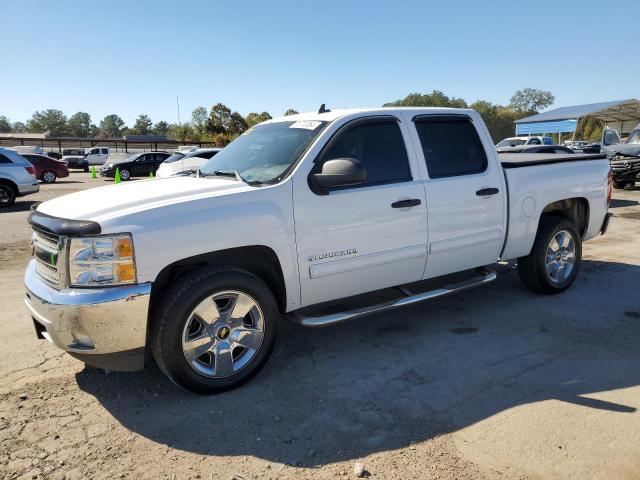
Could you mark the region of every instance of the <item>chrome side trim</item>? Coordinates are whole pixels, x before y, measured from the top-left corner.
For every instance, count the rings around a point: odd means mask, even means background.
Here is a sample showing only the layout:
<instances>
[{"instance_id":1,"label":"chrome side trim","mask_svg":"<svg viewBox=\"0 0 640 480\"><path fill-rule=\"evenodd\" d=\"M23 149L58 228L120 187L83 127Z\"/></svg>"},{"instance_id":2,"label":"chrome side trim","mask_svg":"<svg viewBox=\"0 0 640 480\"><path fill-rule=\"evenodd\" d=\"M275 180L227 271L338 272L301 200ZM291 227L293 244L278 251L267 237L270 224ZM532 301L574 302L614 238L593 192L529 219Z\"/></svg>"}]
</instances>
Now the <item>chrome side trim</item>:
<instances>
[{"instance_id":1,"label":"chrome side trim","mask_svg":"<svg viewBox=\"0 0 640 480\"><path fill-rule=\"evenodd\" d=\"M388 251L356 256L350 258L335 260L314 264L309 267L310 278L314 279L361 269L418 258L423 258L426 254L426 245L419 245Z\"/></svg>"},{"instance_id":2,"label":"chrome side trim","mask_svg":"<svg viewBox=\"0 0 640 480\"><path fill-rule=\"evenodd\" d=\"M441 253L447 251L463 248L467 248L473 246L502 239L502 232L500 228L475 234L457 237L431 242L429 252L431 254Z\"/></svg>"},{"instance_id":3,"label":"chrome side trim","mask_svg":"<svg viewBox=\"0 0 640 480\"><path fill-rule=\"evenodd\" d=\"M495 271L486 267L476 269L477 275L469 279L448 285L432 290L383 303L373 305L358 309L318 317L306 316L296 311L287 314L287 318L293 322L304 326L313 327L320 327L358 318L367 315L401 307L415 303L435 299L485 284L492 282L496 279L497 275ZM409 291L404 288L400 290L406 295Z\"/></svg>"}]
</instances>

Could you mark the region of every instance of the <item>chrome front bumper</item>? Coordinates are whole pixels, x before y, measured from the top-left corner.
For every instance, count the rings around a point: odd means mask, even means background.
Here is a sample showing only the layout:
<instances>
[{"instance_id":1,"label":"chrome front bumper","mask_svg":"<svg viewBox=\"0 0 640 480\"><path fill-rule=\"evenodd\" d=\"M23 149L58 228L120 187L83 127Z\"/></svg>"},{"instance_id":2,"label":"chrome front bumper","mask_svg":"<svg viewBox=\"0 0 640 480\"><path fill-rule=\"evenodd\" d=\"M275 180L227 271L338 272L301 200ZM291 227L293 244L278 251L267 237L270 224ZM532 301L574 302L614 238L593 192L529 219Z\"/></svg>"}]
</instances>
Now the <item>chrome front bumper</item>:
<instances>
[{"instance_id":1,"label":"chrome front bumper","mask_svg":"<svg viewBox=\"0 0 640 480\"><path fill-rule=\"evenodd\" d=\"M140 370L146 339L146 332L151 283L120 287L104 288L68 288L58 291L45 283L36 272L36 261L32 259L29 263L25 274L26 304L35 323L37 336L47 339L57 346L89 364L115 370ZM103 360L116 357L117 361L112 364ZM123 357L126 361L122 366Z\"/></svg>"}]
</instances>

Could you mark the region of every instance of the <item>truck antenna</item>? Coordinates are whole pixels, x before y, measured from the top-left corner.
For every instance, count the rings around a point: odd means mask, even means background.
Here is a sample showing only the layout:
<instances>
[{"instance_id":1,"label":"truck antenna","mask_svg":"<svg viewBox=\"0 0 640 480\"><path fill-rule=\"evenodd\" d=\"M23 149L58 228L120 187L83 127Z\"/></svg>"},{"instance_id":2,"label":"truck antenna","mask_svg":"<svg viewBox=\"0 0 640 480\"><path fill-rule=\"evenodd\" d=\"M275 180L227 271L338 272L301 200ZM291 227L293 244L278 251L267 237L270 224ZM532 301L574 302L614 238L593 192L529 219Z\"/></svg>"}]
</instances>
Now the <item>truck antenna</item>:
<instances>
[{"instance_id":1,"label":"truck antenna","mask_svg":"<svg viewBox=\"0 0 640 480\"><path fill-rule=\"evenodd\" d=\"M331 111L328 109L326 109L324 102L320 107L318 111L318 113L326 113Z\"/></svg>"}]
</instances>

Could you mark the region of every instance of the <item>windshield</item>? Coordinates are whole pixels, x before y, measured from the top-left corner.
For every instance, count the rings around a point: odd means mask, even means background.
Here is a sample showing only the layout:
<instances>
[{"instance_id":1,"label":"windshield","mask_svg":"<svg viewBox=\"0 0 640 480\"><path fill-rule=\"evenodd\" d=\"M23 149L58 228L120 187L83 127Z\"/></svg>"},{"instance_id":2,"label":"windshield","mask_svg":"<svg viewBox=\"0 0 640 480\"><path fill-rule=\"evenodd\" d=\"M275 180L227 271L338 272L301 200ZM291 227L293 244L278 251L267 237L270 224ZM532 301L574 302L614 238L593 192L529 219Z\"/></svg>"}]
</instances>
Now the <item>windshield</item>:
<instances>
[{"instance_id":1,"label":"windshield","mask_svg":"<svg viewBox=\"0 0 640 480\"><path fill-rule=\"evenodd\" d=\"M629 144L640 144L640 130L634 130L629 136L627 139L626 143Z\"/></svg>"},{"instance_id":2,"label":"windshield","mask_svg":"<svg viewBox=\"0 0 640 480\"><path fill-rule=\"evenodd\" d=\"M504 139L497 144L496 147L513 147L525 144L526 140L522 139Z\"/></svg>"},{"instance_id":3,"label":"windshield","mask_svg":"<svg viewBox=\"0 0 640 480\"><path fill-rule=\"evenodd\" d=\"M286 121L259 125L251 128L235 140L204 164L199 170L204 174L214 174L221 171L236 171L246 182L269 183L279 181L292 164L296 162L307 147L323 129L327 122L315 121Z\"/></svg>"},{"instance_id":4,"label":"windshield","mask_svg":"<svg viewBox=\"0 0 640 480\"><path fill-rule=\"evenodd\" d=\"M175 153L174 153L166 159L165 158L164 163L172 163L181 159L185 156L183 153L177 152Z\"/></svg>"}]
</instances>

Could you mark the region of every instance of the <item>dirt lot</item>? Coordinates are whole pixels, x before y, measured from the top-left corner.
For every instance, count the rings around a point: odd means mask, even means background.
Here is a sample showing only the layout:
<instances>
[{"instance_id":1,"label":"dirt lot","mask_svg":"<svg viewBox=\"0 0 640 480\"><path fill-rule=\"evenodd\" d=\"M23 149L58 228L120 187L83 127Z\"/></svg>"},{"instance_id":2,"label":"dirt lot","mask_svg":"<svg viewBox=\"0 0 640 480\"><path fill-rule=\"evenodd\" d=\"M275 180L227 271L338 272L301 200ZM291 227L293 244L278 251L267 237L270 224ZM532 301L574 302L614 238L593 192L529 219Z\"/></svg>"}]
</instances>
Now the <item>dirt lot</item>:
<instances>
[{"instance_id":1,"label":"dirt lot","mask_svg":"<svg viewBox=\"0 0 640 480\"><path fill-rule=\"evenodd\" d=\"M30 203L106 183L79 172L22 200L0 217L0 478L191 478L254 479L353 478L354 463L361 462L373 478L453 478L474 479L567 478L640 479L640 295L640 191L616 192L612 210L615 214L609 233L585 245L583 268L574 286L562 295L548 297L532 294L522 287L512 265L500 265L497 283L452 297L320 330L307 330L286 324L268 367L245 387L219 396L199 397L180 391L153 369L134 374L111 373L89 368L37 338L22 301L22 273L28 257L29 230L25 220Z\"/></svg>"}]
</instances>

